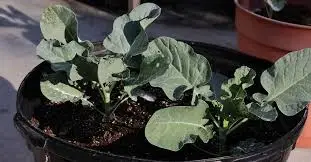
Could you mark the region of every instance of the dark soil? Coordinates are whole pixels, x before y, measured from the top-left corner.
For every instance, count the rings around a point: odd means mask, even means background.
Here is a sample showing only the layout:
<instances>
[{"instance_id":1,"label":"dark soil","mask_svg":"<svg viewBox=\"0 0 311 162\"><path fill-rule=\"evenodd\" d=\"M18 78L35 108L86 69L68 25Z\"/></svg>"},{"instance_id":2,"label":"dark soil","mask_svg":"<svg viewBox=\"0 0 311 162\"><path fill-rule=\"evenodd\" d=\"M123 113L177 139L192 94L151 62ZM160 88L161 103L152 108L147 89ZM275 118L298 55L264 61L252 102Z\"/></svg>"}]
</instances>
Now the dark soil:
<instances>
[{"instance_id":1,"label":"dark soil","mask_svg":"<svg viewBox=\"0 0 311 162\"><path fill-rule=\"evenodd\" d=\"M94 109L90 108L85 108L78 104L73 104L68 102L61 104L52 104L47 101L43 107L36 108L33 117L30 121L32 125L39 128L49 135L59 137L77 145L121 155L131 156L141 158L160 160L170 160L174 161L179 160L185 160L204 159L218 156L217 154L219 149L218 142L216 138L206 144L199 141L194 145L186 145L180 152L173 152L158 148L148 143L144 136L144 127L148 120L155 111L161 108L178 105L189 105L191 98L190 93L186 92L184 97L180 100L175 102L170 101L165 95L161 89L145 86L147 90L157 97L156 102L149 102L141 98L136 102L129 100L121 105L115 112L115 116L110 119L103 118L103 116ZM287 131L283 129L279 122L275 122L249 121L227 139L227 150L225 154L230 155L230 149L234 148L242 138L244 140L256 138L252 143L258 143L262 145L267 145L284 135ZM101 101L97 93L87 87L87 92L92 101ZM112 96L116 99L119 95L117 87ZM288 126L291 128L298 122L291 122L293 126ZM100 102L96 102L95 105L100 105ZM258 149L257 147L252 149ZM248 150L253 148L247 148Z\"/></svg>"},{"instance_id":2,"label":"dark soil","mask_svg":"<svg viewBox=\"0 0 311 162\"><path fill-rule=\"evenodd\" d=\"M302 25L311 25L311 11L308 7L300 5L295 5L287 4L281 11L277 12L273 12L273 14L272 18L276 20L290 23ZM254 12L258 14L269 18L265 8L263 8L258 11Z\"/></svg>"}]
</instances>

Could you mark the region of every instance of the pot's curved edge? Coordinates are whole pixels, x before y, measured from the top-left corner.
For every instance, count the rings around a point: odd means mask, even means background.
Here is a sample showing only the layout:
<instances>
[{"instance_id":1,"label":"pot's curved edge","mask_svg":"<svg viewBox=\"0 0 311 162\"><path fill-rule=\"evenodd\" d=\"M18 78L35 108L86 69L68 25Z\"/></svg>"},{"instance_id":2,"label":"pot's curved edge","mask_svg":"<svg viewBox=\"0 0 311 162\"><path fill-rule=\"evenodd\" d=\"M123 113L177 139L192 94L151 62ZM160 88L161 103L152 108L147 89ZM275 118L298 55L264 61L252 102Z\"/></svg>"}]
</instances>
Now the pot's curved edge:
<instances>
[{"instance_id":1,"label":"pot's curved edge","mask_svg":"<svg viewBox=\"0 0 311 162\"><path fill-rule=\"evenodd\" d=\"M299 148L311 148L311 112L310 114L311 108L311 103L309 103L308 108L309 113L305 124L303 129L302 130L302 131L297 141L296 146Z\"/></svg>"},{"instance_id":2,"label":"pot's curved edge","mask_svg":"<svg viewBox=\"0 0 311 162\"><path fill-rule=\"evenodd\" d=\"M257 8L261 6L260 1L256 0L235 0L236 11L236 15L235 24L237 32L237 43L240 50L250 55L266 59L274 62L275 61L289 52L311 47L311 26L301 25L279 21L262 16L253 12L253 8Z\"/></svg>"},{"instance_id":3,"label":"pot's curved edge","mask_svg":"<svg viewBox=\"0 0 311 162\"><path fill-rule=\"evenodd\" d=\"M240 0L234 0L235 3L237 7L248 14L249 14L259 19L262 19L266 21L266 22L270 22L274 23L278 25L289 26L295 28L299 28L311 30L311 26L297 24L291 23L280 21L273 19L268 18L254 13L245 8L240 4Z\"/></svg>"},{"instance_id":4,"label":"pot's curved edge","mask_svg":"<svg viewBox=\"0 0 311 162\"><path fill-rule=\"evenodd\" d=\"M34 130L38 134L45 138L45 140L52 140L64 145L68 145L73 148L77 149L92 152L88 154L91 155L98 155L103 156L103 155L112 157L116 157L129 160L141 161L160 162L156 160L144 159L113 154L112 153L104 152L79 146L57 137L52 137L46 134L41 130L31 125L31 124L24 115L25 114L20 113L21 111L20 99L21 97L21 90L24 86L26 81L30 76L33 72L38 71L41 67L42 66L48 62L42 62L29 72L23 80L20 85L18 89L17 95L17 99L16 104L17 112L15 116L19 115L23 118L22 119L26 126ZM239 156L226 156L208 159L192 160L192 162L206 161L209 162L223 160L229 160L234 158L235 159L250 158L256 156L260 154L264 154L277 147L278 145L280 143L285 141L289 139L290 135L291 134L298 131L300 132L306 120L308 112L308 109L305 109L305 112L302 119L300 121L292 130L288 132L281 138L276 141L275 141L269 145L263 147L258 151L254 153L254 152ZM208 44L200 42L188 41L184 41L193 45L202 45L207 46L210 48L214 48L217 50L221 50L225 52L230 52L238 54L244 57L255 59L254 57L248 56L236 50L212 44ZM265 60L260 59L260 60L264 61L268 62ZM276 147L270 147L276 145ZM15 119L14 122L16 122Z\"/></svg>"}]
</instances>

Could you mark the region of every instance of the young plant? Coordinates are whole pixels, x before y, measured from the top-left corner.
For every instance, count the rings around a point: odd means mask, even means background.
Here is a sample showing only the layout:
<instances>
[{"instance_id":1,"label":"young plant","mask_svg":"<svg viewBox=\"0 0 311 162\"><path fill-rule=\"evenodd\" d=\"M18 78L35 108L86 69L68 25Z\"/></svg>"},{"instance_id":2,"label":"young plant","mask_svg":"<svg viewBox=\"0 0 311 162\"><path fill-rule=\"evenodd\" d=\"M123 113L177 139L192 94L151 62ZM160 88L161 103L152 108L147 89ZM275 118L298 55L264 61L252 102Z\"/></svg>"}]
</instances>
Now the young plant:
<instances>
[{"instance_id":1,"label":"young plant","mask_svg":"<svg viewBox=\"0 0 311 162\"><path fill-rule=\"evenodd\" d=\"M93 51L94 47L92 43L88 41L82 41L78 38L77 29L78 29L76 15L69 9L59 5L55 5L48 8L44 11L40 24L41 30L44 38L37 47L37 55L50 63L55 73L46 75L40 84L43 95L48 98L51 102L60 103L68 101L73 102L80 102L85 106L91 106L107 117L112 116L114 111L120 104L128 99L127 94L122 95L119 100L115 105L111 105L111 100L110 95L117 82L126 82L129 76L131 68L136 62L132 58L140 54L147 48L148 42L147 34L144 29L159 16L160 8L153 4L145 4L138 7L131 12L116 19L113 26L113 32L105 39L104 44L107 50L99 56L94 55ZM85 95L85 90L81 89L82 85L91 83L94 88L97 88L102 98L102 108L96 107L93 102L89 101L89 97Z\"/></svg>"},{"instance_id":2,"label":"young plant","mask_svg":"<svg viewBox=\"0 0 311 162\"><path fill-rule=\"evenodd\" d=\"M169 107L160 109L154 113L146 125L145 130L145 136L150 143L161 148L173 151L179 151L186 143L194 143L199 139L205 143L214 138L218 138L220 146L224 146L228 135L249 120L261 119L267 121L275 121L278 115L277 107L284 115L292 116L304 109L311 97L311 89L309 85L311 81L311 49L306 49L288 54L280 59L270 68L261 74L261 84L268 94L253 93L252 101L248 102L244 99L249 95L246 90L253 85L256 74L254 70L245 66L236 69L234 77L224 82L221 86L221 94L217 97L212 90L216 88L209 85L212 75L212 71L208 60L203 56L195 52L191 46L187 44L168 37L160 37L149 42L145 29L160 15L161 10L156 4L144 3L128 14L123 15L114 20L112 33L104 40L103 44L106 49L102 55L94 55L93 46L89 41L82 41L78 38L77 29L77 21L73 12L63 6L51 6L42 14L41 27L44 38L38 46L37 51L39 56L50 63L54 73L45 76L40 84L43 95L52 102L61 103L68 101L73 102L79 102L85 106L94 108L106 117L113 117L114 110L123 102L127 100L136 100L140 97L151 102L156 101L157 97L140 88L147 84L152 87L157 87L163 90L168 99L175 101L183 98L186 91L191 93L191 101L185 105ZM102 107L98 107L85 95L83 87L85 83L91 84L97 89L102 97ZM112 105L111 93L119 83L123 83L120 92L122 96Z\"/></svg>"}]
</instances>

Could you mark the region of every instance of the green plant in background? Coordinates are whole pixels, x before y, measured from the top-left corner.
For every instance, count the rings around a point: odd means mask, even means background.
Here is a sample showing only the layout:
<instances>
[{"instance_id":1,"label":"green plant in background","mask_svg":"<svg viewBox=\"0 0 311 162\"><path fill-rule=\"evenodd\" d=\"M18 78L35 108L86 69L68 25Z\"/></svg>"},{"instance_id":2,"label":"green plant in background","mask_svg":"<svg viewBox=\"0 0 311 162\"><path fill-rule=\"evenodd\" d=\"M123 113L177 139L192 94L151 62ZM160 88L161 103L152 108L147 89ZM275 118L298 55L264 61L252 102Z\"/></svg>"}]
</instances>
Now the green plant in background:
<instances>
[{"instance_id":1,"label":"green plant in background","mask_svg":"<svg viewBox=\"0 0 311 162\"><path fill-rule=\"evenodd\" d=\"M278 12L282 10L285 6L287 2L287 0L264 0L265 5L267 13L270 18L272 18L273 12Z\"/></svg>"},{"instance_id":2,"label":"green plant in background","mask_svg":"<svg viewBox=\"0 0 311 162\"><path fill-rule=\"evenodd\" d=\"M256 72L251 68L243 66L235 70L234 76L222 84L220 97L215 95L209 83L212 77L212 71L208 60L203 56L195 52L191 46L187 44L168 37L160 37L149 42L145 29L160 15L161 10L156 4L144 3L128 14L118 17L113 24L113 31L104 39L103 44L106 49L101 55L94 55L92 42L80 40L77 33L77 21L74 13L67 8L59 5L49 7L44 11L40 25L44 38L37 48L37 52L40 57L50 63L54 73L46 75L40 83L42 94L53 103L62 103L68 101L94 108L105 117L113 117L114 110L122 103L131 100L137 101L137 96L153 103L157 97L140 87L146 85L161 88L168 98L173 101L182 100L186 91L191 92L192 98L187 105L169 107L160 109L154 113L148 122L145 129L145 136L150 143L161 148L173 151L179 151L186 143L194 143L199 139L205 143L214 138L218 138L221 145L225 145L226 139L234 130L249 120L256 120L275 121L278 115L277 107L284 115L292 116L304 109L311 97L311 64L309 64L311 57L311 49L306 49L288 54L277 61L273 66L262 73L260 79L262 87L266 90L268 94L254 93L251 100L247 102L245 98L252 95L245 90L253 85ZM102 99L102 106L98 107L85 94L84 84L91 84L93 89L97 89ZM122 83L121 92L122 96L116 99L111 99L110 95L118 83ZM112 100L116 100L112 105Z\"/></svg>"}]
</instances>

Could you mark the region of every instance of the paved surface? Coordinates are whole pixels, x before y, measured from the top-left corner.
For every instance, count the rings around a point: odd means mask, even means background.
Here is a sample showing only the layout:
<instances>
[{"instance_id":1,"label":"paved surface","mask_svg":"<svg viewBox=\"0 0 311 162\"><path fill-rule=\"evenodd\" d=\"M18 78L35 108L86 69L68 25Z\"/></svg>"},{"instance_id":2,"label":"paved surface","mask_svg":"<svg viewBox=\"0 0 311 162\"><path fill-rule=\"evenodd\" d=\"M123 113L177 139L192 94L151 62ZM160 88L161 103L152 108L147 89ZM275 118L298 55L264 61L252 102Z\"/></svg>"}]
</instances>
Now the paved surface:
<instances>
[{"instance_id":1,"label":"paved surface","mask_svg":"<svg viewBox=\"0 0 311 162\"><path fill-rule=\"evenodd\" d=\"M13 126L12 118L15 112L15 99L16 91L21 81L30 70L40 62L35 55L35 48L41 38L41 34L39 28L39 23L40 15L45 7L52 3L65 3L59 0L1 0L0 3L0 162L32 162L33 160L31 153L27 149L24 142ZM157 36L162 35L174 37L180 39L192 40L217 44L233 48L236 48L235 33L232 29L216 29L211 26L196 28L184 26L156 24L149 29L150 36ZM106 13L78 5L69 0L69 4L75 9L79 10L79 20L80 24L79 29L81 38L96 41L101 40L111 31L113 16ZM311 150L301 149L297 149L292 152L289 162L311 162ZM211 21L215 20L213 16L207 14L205 17ZM171 22L171 19L164 19L163 21Z\"/></svg>"}]
</instances>

